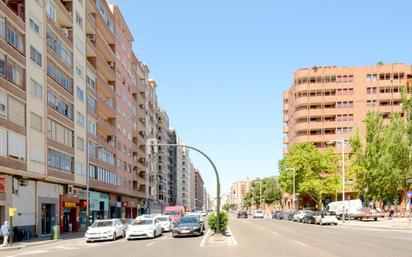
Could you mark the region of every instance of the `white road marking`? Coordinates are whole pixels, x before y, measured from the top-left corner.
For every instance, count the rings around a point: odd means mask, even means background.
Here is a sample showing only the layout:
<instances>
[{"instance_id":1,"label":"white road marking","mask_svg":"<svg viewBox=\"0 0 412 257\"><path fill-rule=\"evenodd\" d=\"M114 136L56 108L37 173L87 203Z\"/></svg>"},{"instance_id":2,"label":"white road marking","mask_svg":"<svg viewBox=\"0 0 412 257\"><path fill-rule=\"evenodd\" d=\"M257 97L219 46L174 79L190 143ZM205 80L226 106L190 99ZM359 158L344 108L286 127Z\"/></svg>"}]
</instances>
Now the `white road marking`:
<instances>
[{"instance_id":1,"label":"white road marking","mask_svg":"<svg viewBox=\"0 0 412 257\"><path fill-rule=\"evenodd\" d=\"M279 233L273 231L272 234L277 235L275 236L279 236Z\"/></svg>"},{"instance_id":2,"label":"white road marking","mask_svg":"<svg viewBox=\"0 0 412 257\"><path fill-rule=\"evenodd\" d=\"M232 244L235 246L238 244L234 236L229 227L229 225L227 229L229 231L231 238Z\"/></svg>"},{"instance_id":3,"label":"white road marking","mask_svg":"<svg viewBox=\"0 0 412 257\"><path fill-rule=\"evenodd\" d=\"M154 244L156 242L151 241L153 242L150 242L144 246L148 247Z\"/></svg>"},{"instance_id":4,"label":"white road marking","mask_svg":"<svg viewBox=\"0 0 412 257\"><path fill-rule=\"evenodd\" d=\"M205 244L208 237L210 233L210 229L208 229L208 230L204 236L201 242L200 247L204 247Z\"/></svg>"},{"instance_id":5,"label":"white road marking","mask_svg":"<svg viewBox=\"0 0 412 257\"><path fill-rule=\"evenodd\" d=\"M34 251L25 252L14 255L6 256L9 257L14 257L26 255L38 254L42 253L46 253L49 251L45 250L32 250Z\"/></svg>"},{"instance_id":6,"label":"white road marking","mask_svg":"<svg viewBox=\"0 0 412 257\"><path fill-rule=\"evenodd\" d=\"M307 245L301 242L297 241L292 241L295 243L302 246L307 246Z\"/></svg>"}]
</instances>

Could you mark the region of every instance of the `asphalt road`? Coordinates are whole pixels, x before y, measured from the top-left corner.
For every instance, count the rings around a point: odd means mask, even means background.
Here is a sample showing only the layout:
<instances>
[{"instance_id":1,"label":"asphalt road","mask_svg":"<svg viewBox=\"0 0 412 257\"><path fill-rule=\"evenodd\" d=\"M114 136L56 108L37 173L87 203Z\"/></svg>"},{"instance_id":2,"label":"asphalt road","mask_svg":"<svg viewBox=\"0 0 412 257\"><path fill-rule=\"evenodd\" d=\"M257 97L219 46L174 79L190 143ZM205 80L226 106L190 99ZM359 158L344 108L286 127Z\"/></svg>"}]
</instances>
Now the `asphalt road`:
<instances>
[{"instance_id":1,"label":"asphalt road","mask_svg":"<svg viewBox=\"0 0 412 257\"><path fill-rule=\"evenodd\" d=\"M195 257L284 257L314 256L321 257L326 256L331 257L336 256L365 257L412 256L412 233L399 231L362 229L336 226L326 226L312 225L265 219L260 220L231 218L229 225L236 243L230 246L204 244L209 240L203 240L206 236L174 239L169 232L154 240L141 240L127 241L121 238L114 242L99 242L87 244L83 239L74 239L18 250L0 252L0 256L16 257L20 256L39 257L75 257L83 256L90 257L94 256L105 257L158 256Z\"/></svg>"}]
</instances>

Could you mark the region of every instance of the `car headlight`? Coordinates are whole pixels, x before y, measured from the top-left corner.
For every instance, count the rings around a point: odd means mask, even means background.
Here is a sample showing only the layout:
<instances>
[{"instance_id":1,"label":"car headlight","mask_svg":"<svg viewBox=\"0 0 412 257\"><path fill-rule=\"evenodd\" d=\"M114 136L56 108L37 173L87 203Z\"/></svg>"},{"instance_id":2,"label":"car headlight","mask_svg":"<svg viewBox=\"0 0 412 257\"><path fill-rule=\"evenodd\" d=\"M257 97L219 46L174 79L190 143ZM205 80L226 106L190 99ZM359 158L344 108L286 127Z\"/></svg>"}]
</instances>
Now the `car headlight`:
<instances>
[{"instance_id":1,"label":"car headlight","mask_svg":"<svg viewBox=\"0 0 412 257\"><path fill-rule=\"evenodd\" d=\"M114 232L112 231L106 231L102 233L106 234L112 234Z\"/></svg>"}]
</instances>

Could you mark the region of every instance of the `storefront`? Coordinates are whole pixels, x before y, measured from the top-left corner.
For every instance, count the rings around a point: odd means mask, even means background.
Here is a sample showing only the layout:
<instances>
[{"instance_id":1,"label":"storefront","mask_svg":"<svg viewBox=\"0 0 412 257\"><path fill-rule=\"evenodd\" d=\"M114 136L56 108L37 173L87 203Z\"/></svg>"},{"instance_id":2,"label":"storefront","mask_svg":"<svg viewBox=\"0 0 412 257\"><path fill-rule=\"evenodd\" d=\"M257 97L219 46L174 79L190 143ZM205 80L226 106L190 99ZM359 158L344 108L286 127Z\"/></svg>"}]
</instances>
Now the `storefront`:
<instances>
[{"instance_id":1,"label":"storefront","mask_svg":"<svg viewBox=\"0 0 412 257\"><path fill-rule=\"evenodd\" d=\"M87 229L87 196L86 191L79 188L76 189L77 194L76 194L79 198L79 205L78 203L79 209L79 220L80 226L79 230L82 231L88 230Z\"/></svg>"},{"instance_id":2,"label":"storefront","mask_svg":"<svg viewBox=\"0 0 412 257\"><path fill-rule=\"evenodd\" d=\"M38 228L37 232L39 236L49 236L51 233L51 229L53 225L58 225L59 217L59 194L61 187L60 185L43 182L37 182L37 187L38 199L37 210L39 215L37 215L37 220Z\"/></svg>"},{"instance_id":3,"label":"storefront","mask_svg":"<svg viewBox=\"0 0 412 257\"><path fill-rule=\"evenodd\" d=\"M121 203L122 199L121 196L110 194L110 217L113 218L122 218L122 207Z\"/></svg>"},{"instance_id":4,"label":"storefront","mask_svg":"<svg viewBox=\"0 0 412 257\"><path fill-rule=\"evenodd\" d=\"M109 218L109 195L110 194L91 191L90 194L90 207L92 222L93 222L98 219L105 219Z\"/></svg>"},{"instance_id":5,"label":"storefront","mask_svg":"<svg viewBox=\"0 0 412 257\"><path fill-rule=\"evenodd\" d=\"M60 200L60 231L61 233L65 233L75 231L79 231L80 226L79 209L79 198L76 196L61 195Z\"/></svg>"}]
</instances>

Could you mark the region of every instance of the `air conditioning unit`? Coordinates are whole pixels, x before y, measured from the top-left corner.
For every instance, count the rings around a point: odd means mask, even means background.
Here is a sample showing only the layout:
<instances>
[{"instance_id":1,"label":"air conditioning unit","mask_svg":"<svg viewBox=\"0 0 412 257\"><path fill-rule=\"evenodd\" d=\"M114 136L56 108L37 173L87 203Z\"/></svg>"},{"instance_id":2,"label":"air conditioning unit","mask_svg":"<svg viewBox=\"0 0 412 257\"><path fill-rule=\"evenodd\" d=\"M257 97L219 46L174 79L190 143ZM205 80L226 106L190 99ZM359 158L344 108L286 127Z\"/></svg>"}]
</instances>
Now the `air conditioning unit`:
<instances>
[{"instance_id":1,"label":"air conditioning unit","mask_svg":"<svg viewBox=\"0 0 412 257\"><path fill-rule=\"evenodd\" d=\"M65 35L67 38L69 35L69 30L66 28L62 28L62 31Z\"/></svg>"},{"instance_id":2,"label":"air conditioning unit","mask_svg":"<svg viewBox=\"0 0 412 257\"><path fill-rule=\"evenodd\" d=\"M73 194L74 192L74 190L73 185L67 185L67 194Z\"/></svg>"}]
</instances>

